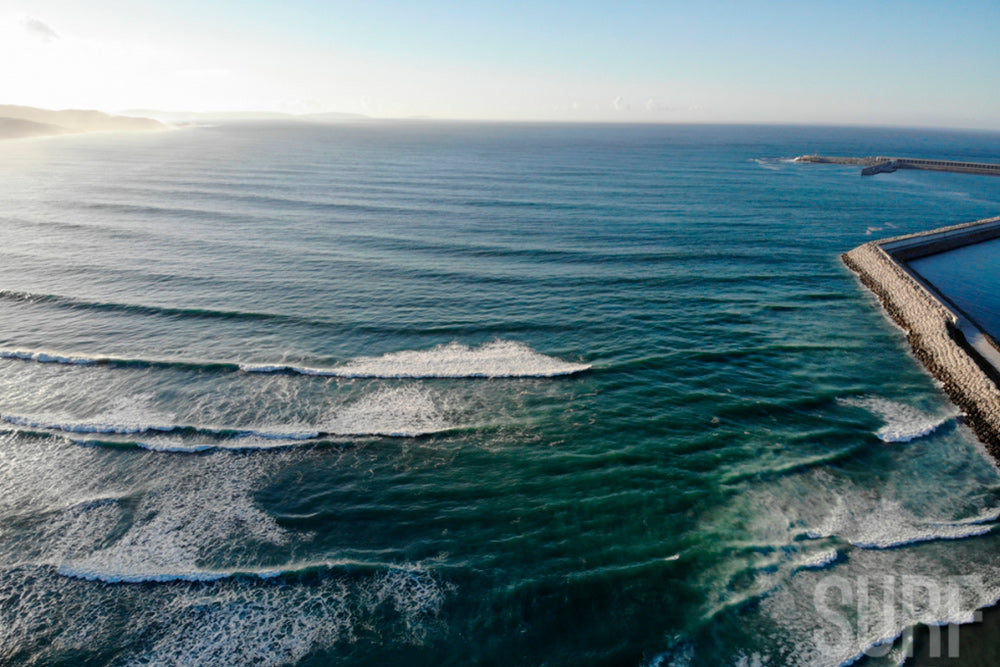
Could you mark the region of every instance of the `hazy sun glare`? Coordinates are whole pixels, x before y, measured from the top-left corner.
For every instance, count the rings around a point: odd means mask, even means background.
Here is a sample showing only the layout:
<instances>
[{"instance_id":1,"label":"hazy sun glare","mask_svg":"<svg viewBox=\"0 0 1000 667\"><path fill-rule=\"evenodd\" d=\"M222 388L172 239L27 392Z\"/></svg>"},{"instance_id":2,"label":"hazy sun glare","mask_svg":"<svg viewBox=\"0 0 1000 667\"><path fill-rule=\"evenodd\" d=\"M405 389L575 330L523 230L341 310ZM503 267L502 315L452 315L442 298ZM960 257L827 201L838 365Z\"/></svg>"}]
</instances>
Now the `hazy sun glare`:
<instances>
[{"instance_id":1,"label":"hazy sun glare","mask_svg":"<svg viewBox=\"0 0 1000 667\"><path fill-rule=\"evenodd\" d=\"M674 2L615 5L591 1L576 5L514 3L508 7L452 7L432 1L416 7L390 1L375 7L343 1L320 3L303 0L263 7L228 3L125 3L110 0L87 6L56 0L38 0L31 4L10 1L0 12L0 56L4 62L2 102L56 108L285 111L295 113L337 111L384 117L423 116L472 119L931 124L1000 127L1000 88L988 63L993 50L989 21L999 13L987 5L933 11L911 4L889 2L887 7L851 2L834 8L795 9L774 2L750 9L736 2L700 9ZM886 44L902 44L939 40L933 51L906 50L889 59L879 56Z\"/></svg>"}]
</instances>

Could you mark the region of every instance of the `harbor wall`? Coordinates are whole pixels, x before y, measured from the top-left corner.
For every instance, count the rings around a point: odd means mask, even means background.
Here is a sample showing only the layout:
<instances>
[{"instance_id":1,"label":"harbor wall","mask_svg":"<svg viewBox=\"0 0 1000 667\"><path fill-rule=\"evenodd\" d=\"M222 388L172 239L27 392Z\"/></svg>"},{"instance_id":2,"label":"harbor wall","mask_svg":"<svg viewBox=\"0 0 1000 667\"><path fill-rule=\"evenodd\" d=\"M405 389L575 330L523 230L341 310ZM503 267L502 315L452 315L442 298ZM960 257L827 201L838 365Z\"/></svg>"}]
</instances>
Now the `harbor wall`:
<instances>
[{"instance_id":1,"label":"harbor wall","mask_svg":"<svg viewBox=\"0 0 1000 667\"><path fill-rule=\"evenodd\" d=\"M1000 217L962 224L905 236L882 240L877 242L893 257L903 262L921 258L973 244L1000 238Z\"/></svg>"},{"instance_id":2,"label":"harbor wall","mask_svg":"<svg viewBox=\"0 0 1000 667\"><path fill-rule=\"evenodd\" d=\"M970 322L959 322L959 315L918 279L895 253L916 253L945 244L949 249L972 243L984 233L991 234L1000 228L1000 217L917 234L867 243L843 255L842 260L876 296L889 316L904 330L914 355L942 385L953 402L963 410L967 422L995 459L1000 460L1000 370L969 342L969 335L975 331Z\"/></svg>"},{"instance_id":3,"label":"harbor wall","mask_svg":"<svg viewBox=\"0 0 1000 667\"><path fill-rule=\"evenodd\" d=\"M793 161L798 162L825 164L837 164L857 166L863 167L862 176L873 175L880 173L890 173L899 169L908 169L927 170L989 175L1000 175L1000 164L936 160L921 158L875 156L859 157L846 157L832 156L807 155L796 157Z\"/></svg>"}]
</instances>

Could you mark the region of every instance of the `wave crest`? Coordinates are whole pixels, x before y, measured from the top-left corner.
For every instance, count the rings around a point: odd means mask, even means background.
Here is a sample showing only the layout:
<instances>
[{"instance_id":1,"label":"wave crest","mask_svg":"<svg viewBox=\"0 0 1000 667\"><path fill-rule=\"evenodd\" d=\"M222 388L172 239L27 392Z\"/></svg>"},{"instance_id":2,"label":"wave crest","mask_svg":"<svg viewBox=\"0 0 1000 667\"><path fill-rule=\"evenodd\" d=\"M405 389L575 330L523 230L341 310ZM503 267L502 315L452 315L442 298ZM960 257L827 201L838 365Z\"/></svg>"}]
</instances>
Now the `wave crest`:
<instances>
[{"instance_id":1,"label":"wave crest","mask_svg":"<svg viewBox=\"0 0 1000 667\"><path fill-rule=\"evenodd\" d=\"M862 549L888 549L921 542L962 539L984 535L990 532L1000 517L1000 509L985 510L977 516L960 520L928 520L917 517L898 502L884 499L874 506L850 505L839 497L837 503L820 527L806 533L811 538L816 539L837 536Z\"/></svg>"},{"instance_id":2,"label":"wave crest","mask_svg":"<svg viewBox=\"0 0 1000 667\"><path fill-rule=\"evenodd\" d=\"M71 356L40 351L16 350L0 350L0 358L21 360L26 361L32 361L40 363L51 363L71 365L95 365L100 363L100 359L81 356Z\"/></svg>"},{"instance_id":3,"label":"wave crest","mask_svg":"<svg viewBox=\"0 0 1000 667\"><path fill-rule=\"evenodd\" d=\"M929 435L945 424L957 417L958 412L940 416L931 415L905 404L878 397L864 397L861 398L837 399L841 404L864 409L881 418L886 424L874 433L882 441L892 443L907 442Z\"/></svg>"},{"instance_id":4,"label":"wave crest","mask_svg":"<svg viewBox=\"0 0 1000 667\"><path fill-rule=\"evenodd\" d=\"M539 353L528 346L515 341L495 341L475 348L454 342L425 350L409 350L391 353L378 357L360 357L349 361L340 366L329 368L316 368L287 365L241 364L240 369L249 373L274 373L279 372L351 378L415 379L434 378L485 378L552 377L579 373L590 369L591 365L568 362Z\"/></svg>"},{"instance_id":5,"label":"wave crest","mask_svg":"<svg viewBox=\"0 0 1000 667\"><path fill-rule=\"evenodd\" d=\"M315 376L368 379L498 378L556 377L576 374L589 370L592 365L569 362L540 353L520 342L499 340L475 348L455 342L425 350L408 350L390 353L377 357L357 357L338 366L320 367L285 364L243 363L220 361L200 361L177 359L158 360L97 355L82 355L24 349L0 350L0 358L16 360L70 365L153 368L172 368L265 374L282 373Z\"/></svg>"},{"instance_id":6,"label":"wave crest","mask_svg":"<svg viewBox=\"0 0 1000 667\"><path fill-rule=\"evenodd\" d=\"M195 453L216 449L272 449L330 438L383 437L412 438L445 432L461 427L455 417L462 412L462 399L423 386L407 385L380 388L362 395L353 401L336 407L319 423L269 426L213 426L174 423L174 416L161 413L150 405L150 398L142 395L119 398L107 411L93 417L82 419L60 415L0 415L0 420L17 427L69 435L68 439L75 444L85 445L134 446L155 451ZM72 436L136 436L136 442L108 441Z\"/></svg>"}]
</instances>

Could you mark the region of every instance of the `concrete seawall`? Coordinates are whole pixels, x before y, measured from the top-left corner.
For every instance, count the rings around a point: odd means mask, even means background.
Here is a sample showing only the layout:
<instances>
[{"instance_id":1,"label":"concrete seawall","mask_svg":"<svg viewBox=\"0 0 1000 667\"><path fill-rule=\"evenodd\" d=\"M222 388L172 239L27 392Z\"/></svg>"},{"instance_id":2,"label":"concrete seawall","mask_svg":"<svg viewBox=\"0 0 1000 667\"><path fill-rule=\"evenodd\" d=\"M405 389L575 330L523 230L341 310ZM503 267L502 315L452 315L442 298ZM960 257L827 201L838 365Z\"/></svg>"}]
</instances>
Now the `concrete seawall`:
<instances>
[{"instance_id":1,"label":"concrete seawall","mask_svg":"<svg viewBox=\"0 0 1000 667\"><path fill-rule=\"evenodd\" d=\"M989 175L1000 175L1000 164L936 160L922 158L877 156L859 157L850 157L807 155L794 158L795 162L850 165L863 167L861 174L867 176L883 173L890 173L900 169L913 169Z\"/></svg>"},{"instance_id":2,"label":"concrete seawall","mask_svg":"<svg viewBox=\"0 0 1000 667\"><path fill-rule=\"evenodd\" d=\"M994 458L1000 461L1000 371L997 364L1000 357L992 347L983 344L987 337L979 328L906 266L904 256L911 259L1000 236L1000 217L934 230L929 232L867 243L843 255L843 261L877 297L890 317L906 331L908 341L915 355L943 385L950 398L965 412L967 422Z\"/></svg>"}]
</instances>

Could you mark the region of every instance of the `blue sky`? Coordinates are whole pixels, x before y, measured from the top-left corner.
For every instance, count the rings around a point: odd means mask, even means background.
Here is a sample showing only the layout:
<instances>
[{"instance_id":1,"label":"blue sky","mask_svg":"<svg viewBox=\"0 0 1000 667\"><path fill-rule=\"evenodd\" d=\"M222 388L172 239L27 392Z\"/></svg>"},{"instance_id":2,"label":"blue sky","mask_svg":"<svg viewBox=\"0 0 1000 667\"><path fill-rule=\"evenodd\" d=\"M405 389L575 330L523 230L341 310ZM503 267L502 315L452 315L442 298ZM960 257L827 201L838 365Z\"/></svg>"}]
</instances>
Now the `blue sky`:
<instances>
[{"instance_id":1,"label":"blue sky","mask_svg":"<svg viewBox=\"0 0 1000 667\"><path fill-rule=\"evenodd\" d=\"M1000 2L842 1L838 2L558 2L330 1L134 0L130 1L0 0L0 61L4 63L4 102L63 108L202 110L343 111L377 116L531 120L593 120L631 122L771 122L962 126L1000 129L1000 64L995 41L1000 31Z\"/></svg>"}]
</instances>

